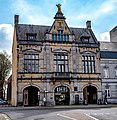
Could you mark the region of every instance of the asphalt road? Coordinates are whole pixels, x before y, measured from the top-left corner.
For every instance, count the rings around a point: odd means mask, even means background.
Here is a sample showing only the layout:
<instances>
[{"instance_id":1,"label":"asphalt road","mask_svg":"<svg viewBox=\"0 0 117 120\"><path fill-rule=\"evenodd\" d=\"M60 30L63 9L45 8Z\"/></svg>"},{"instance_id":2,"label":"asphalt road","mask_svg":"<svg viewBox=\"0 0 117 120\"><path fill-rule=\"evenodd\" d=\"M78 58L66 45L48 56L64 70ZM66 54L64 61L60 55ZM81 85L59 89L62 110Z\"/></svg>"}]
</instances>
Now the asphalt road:
<instances>
[{"instance_id":1,"label":"asphalt road","mask_svg":"<svg viewBox=\"0 0 117 120\"><path fill-rule=\"evenodd\" d=\"M0 112L1 112L0 116L0 120L11 120L7 117L9 116L11 119L12 120L117 120L117 108L106 108L90 109L70 109L72 110L68 109L68 110L63 108L61 109L34 109L28 108L30 109L1 109ZM6 119L4 115L4 114L6 114Z\"/></svg>"}]
</instances>

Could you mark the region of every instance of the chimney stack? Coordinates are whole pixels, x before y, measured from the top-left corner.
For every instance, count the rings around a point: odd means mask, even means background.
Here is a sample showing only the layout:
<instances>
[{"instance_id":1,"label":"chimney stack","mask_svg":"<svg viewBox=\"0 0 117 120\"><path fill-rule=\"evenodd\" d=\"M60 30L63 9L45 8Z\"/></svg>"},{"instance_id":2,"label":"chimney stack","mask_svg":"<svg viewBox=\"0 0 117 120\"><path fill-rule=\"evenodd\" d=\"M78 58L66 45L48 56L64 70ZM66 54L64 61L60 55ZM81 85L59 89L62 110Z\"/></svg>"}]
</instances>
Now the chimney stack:
<instances>
[{"instance_id":1,"label":"chimney stack","mask_svg":"<svg viewBox=\"0 0 117 120\"><path fill-rule=\"evenodd\" d=\"M86 23L86 27L87 29L91 29L91 21L88 20Z\"/></svg>"},{"instance_id":2,"label":"chimney stack","mask_svg":"<svg viewBox=\"0 0 117 120\"><path fill-rule=\"evenodd\" d=\"M15 25L19 23L19 15L15 15L14 18L14 23Z\"/></svg>"}]
</instances>

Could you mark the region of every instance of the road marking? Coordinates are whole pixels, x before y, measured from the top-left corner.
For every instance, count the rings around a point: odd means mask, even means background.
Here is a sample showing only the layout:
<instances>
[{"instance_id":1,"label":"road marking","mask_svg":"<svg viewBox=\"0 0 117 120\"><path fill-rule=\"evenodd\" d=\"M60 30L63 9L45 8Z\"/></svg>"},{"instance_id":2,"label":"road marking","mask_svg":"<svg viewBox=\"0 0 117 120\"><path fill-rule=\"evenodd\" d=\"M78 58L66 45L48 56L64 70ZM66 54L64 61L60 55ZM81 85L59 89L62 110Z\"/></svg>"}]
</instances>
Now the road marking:
<instances>
[{"instance_id":1,"label":"road marking","mask_svg":"<svg viewBox=\"0 0 117 120\"><path fill-rule=\"evenodd\" d=\"M73 120L77 120L77 119L66 116L61 114L56 114L59 116L66 118Z\"/></svg>"},{"instance_id":2,"label":"road marking","mask_svg":"<svg viewBox=\"0 0 117 120\"><path fill-rule=\"evenodd\" d=\"M2 114L1 114L6 120L11 120L6 116L8 115Z\"/></svg>"},{"instance_id":3,"label":"road marking","mask_svg":"<svg viewBox=\"0 0 117 120\"><path fill-rule=\"evenodd\" d=\"M94 115L97 115L97 113L94 113Z\"/></svg>"},{"instance_id":4,"label":"road marking","mask_svg":"<svg viewBox=\"0 0 117 120\"><path fill-rule=\"evenodd\" d=\"M87 116L95 120L100 120L88 114L84 114Z\"/></svg>"}]
</instances>

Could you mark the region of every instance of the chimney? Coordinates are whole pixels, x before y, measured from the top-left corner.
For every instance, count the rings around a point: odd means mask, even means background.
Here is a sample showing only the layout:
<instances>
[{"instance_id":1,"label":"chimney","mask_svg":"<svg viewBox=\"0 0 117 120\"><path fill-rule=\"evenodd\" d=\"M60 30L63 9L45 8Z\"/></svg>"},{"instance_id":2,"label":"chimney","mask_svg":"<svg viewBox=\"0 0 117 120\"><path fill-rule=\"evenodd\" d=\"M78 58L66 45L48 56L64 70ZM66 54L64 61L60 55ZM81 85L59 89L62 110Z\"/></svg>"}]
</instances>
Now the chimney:
<instances>
[{"instance_id":1,"label":"chimney","mask_svg":"<svg viewBox=\"0 0 117 120\"><path fill-rule=\"evenodd\" d=\"M14 24L18 24L19 22L19 15L15 15L14 18Z\"/></svg>"},{"instance_id":2,"label":"chimney","mask_svg":"<svg viewBox=\"0 0 117 120\"><path fill-rule=\"evenodd\" d=\"M87 29L91 29L91 21L88 20L86 23L86 27Z\"/></svg>"}]
</instances>

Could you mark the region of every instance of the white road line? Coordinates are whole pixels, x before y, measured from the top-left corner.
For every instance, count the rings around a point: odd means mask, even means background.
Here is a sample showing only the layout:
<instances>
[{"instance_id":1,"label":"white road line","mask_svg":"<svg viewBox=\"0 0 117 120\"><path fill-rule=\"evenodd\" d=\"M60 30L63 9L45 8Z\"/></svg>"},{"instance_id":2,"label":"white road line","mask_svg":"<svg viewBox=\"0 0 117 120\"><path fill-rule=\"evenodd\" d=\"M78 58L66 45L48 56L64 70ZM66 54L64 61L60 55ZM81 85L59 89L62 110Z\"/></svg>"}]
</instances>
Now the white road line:
<instances>
[{"instance_id":1,"label":"white road line","mask_svg":"<svg viewBox=\"0 0 117 120\"><path fill-rule=\"evenodd\" d=\"M97 115L97 113L94 113L94 115Z\"/></svg>"},{"instance_id":2,"label":"white road line","mask_svg":"<svg viewBox=\"0 0 117 120\"><path fill-rule=\"evenodd\" d=\"M89 115L90 114L84 114L87 116L95 120L100 120L94 117Z\"/></svg>"},{"instance_id":3,"label":"white road line","mask_svg":"<svg viewBox=\"0 0 117 120\"><path fill-rule=\"evenodd\" d=\"M3 116L6 118L7 118L5 115Z\"/></svg>"},{"instance_id":4,"label":"white road line","mask_svg":"<svg viewBox=\"0 0 117 120\"><path fill-rule=\"evenodd\" d=\"M66 116L65 115L57 114L59 116L66 118L73 120L77 120L77 119Z\"/></svg>"},{"instance_id":5,"label":"white road line","mask_svg":"<svg viewBox=\"0 0 117 120\"><path fill-rule=\"evenodd\" d=\"M5 119L8 120L10 119L4 114L0 114L3 116L4 116Z\"/></svg>"}]
</instances>

